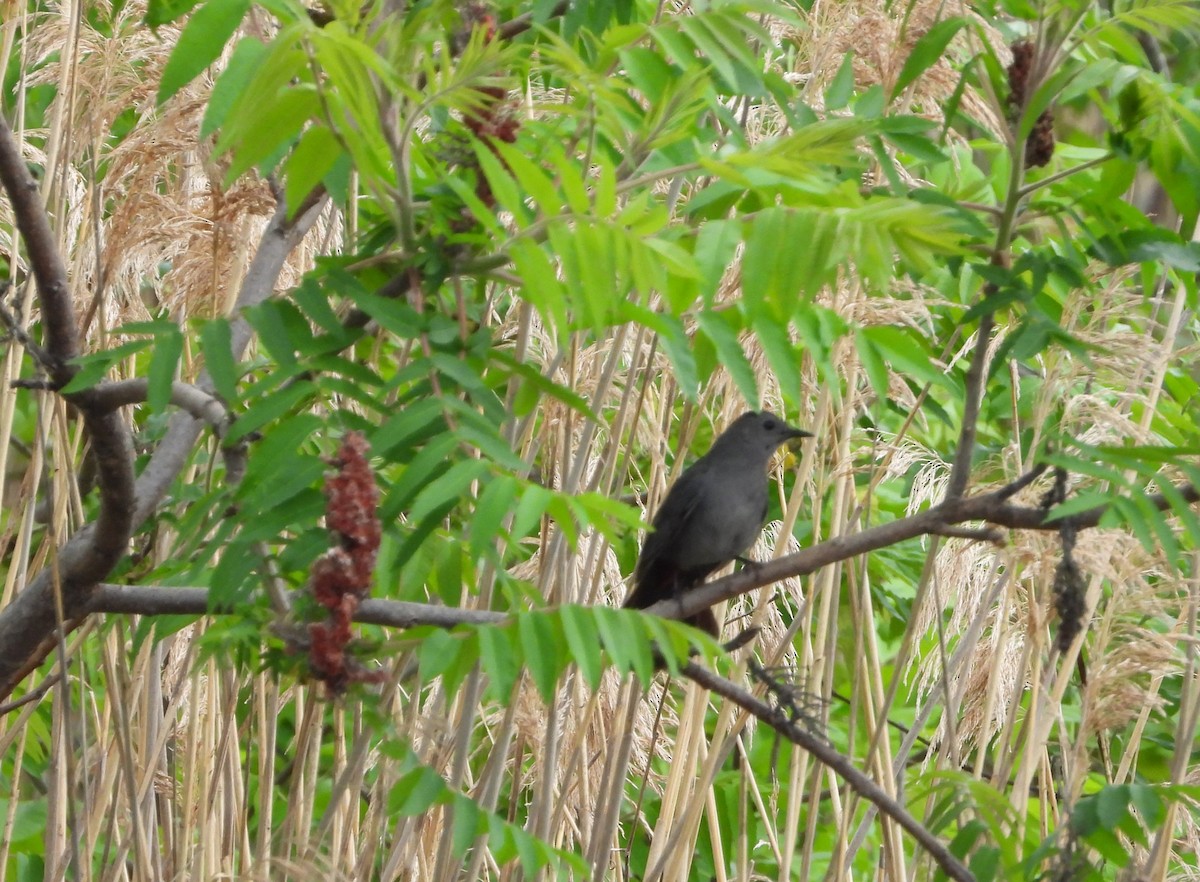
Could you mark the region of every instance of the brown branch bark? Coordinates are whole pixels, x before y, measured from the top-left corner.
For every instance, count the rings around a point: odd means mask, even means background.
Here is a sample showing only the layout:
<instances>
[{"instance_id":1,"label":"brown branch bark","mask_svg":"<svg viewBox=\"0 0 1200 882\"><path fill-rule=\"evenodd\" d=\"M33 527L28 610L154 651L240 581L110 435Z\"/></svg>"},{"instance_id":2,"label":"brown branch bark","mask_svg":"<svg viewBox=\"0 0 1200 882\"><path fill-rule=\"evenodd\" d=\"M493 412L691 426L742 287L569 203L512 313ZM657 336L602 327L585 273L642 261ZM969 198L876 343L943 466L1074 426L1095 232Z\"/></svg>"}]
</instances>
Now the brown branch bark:
<instances>
[{"instance_id":1,"label":"brown branch bark","mask_svg":"<svg viewBox=\"0 0 1200 882\"><path fill-rule=\"evenodd\" d=\"M849 536L837 537L767 563L755 565L687 592L680 600L665 600L646 610L667 618L688 617L716 603L787 578L805 575L829 565L921 535L949 533L990 540L994 538L990 530L953 530L954 525L968 521L982 521L1005 528L1058 530L1062 522L1049 520L1042 509L1008 504L1009 497L1043 471L1040 467L1007 486L978 496L949 501L924 512ZM150 615L183 614L198 615L223 613L208 607L208 590L197 587L133 586L106 584L98 586L87 612ZM374 598L365 599L354 617L355 622L402 628L426 625L449 628L462 623L481 624L498 623L508 618L504 613ZM1108 506L1098 506L1068 519L1079 529L1096 526ZM1200 489L1184 484L1175 489L1187 502L1200 502ZM1152 504L1161 511L1170 506L1164 495L1149 497Z\"/></svg>"},{"instance_id":2,"label":"brown branch bark","mask_svg":"<svg viewBox=\"0 0 1200 882\"><path fill-rule=\"evenodd\" d=\"M167 586L131 586L105 583L97 586L87 610L91 613L109 613L147 615L219 615L226 611L210 609L208 603L209 592L207 588ZM354 622L398 628L407 628L423 625L451 628L459 624L496 624L508 618L505 613L374 598L364 598L353 617ZM304 592L290 592L289 601L293 604Z\"/></svg>"},{"instance_id":3,"label":"brown branch bark","mask_svg":"<svg viewBox=\"0 0 1200 882\"><path fill-rule=\"evenodd\" d=\"M100 503L97 520L71 538L34 586L28 586L0 614L0 698L9 694L19 672L29 669L31 658L43 659L53 646L56 623L54 591L60 591L64 610L71 611L84 605L94 584L113 569L126 552L133 529L134 450L130 431L118 413L97 407L85 391L65 397L78 408L96 460ZM67 272L35 182L23 160L18 143L6 120L0 117L0 182L11 200L17 227L25 244L30 269L36 282L48 369L55 384L64 385L76 371L68 361L78 355L78 337Z\"/></svg>"},{"instance_id":4,"label":"brown branch bark","mask_svg":"<svg viewBox=\"0 0 1200 882\"><path fill-rule=\"evenodd\" d=\"M191 384L175 381L172 385L170 403L216 429L220 429L228 417L228 411L224 404L211 393ZM92 403L98 408L111 410L147 401L149 382L147 378L132 378L124 380L103 383L91 390Z\"/></svg>"},{"instance_id":5,"label":"brown branch bark","mask_svg":"<svg viewBox=\"0 0 1200 882\"><path fill-rule=\"evenodd\" d=\"M134 451L130 431L112 404L114 393L86 390L65 397L79 409L97 462L100 507L96 520L76 533L58 550L55 563L33 577L0 614L0 698L6 697L21 680L42 663L57 642L56 588L61 591L66 631L76 628L86 615L98 584L125 555L132 532L152 514L187 461L205 423L186 411L174 414L165 437L135 484L133 467ZM10 126L0 117L0 182L9 196L37 286L49 373L56 388L67 383L75 371L68 361L78 354L78 338L65 265L59 253L50 224ZM239 292L238 309L269 298L285 259L311 227L324 205L322 200L289 221L282 203L268 226ZM234 357L242 354L253 332L240 315L232 323ZM211 393L211 385L203 375L197 387Z\"/></svg>"},{"instance_id":6,"label":"brown branch bark","mask_svg":"<svg viewBox=\"0 0 1200 882\"><path fill-rule=\"evenodd\" d=\"M851 758L839 752L828 742L789 719L781 709L776 708L729 680L693 662L689 662L680 668L682 674L704 688L738 705L790 741L805 750L818 761L833 771L860 795L878 807L883 814L891 818L927 851L947 876L960 882L974 882L975 877L932 832L857 767Z\"/></svg>"},{"instance_id":7,"label":"brown branch bark","mask_svg":"<svg viewBox=\"0 0 1200 882\"><path fill-rule=\"evenodd\" d=\"M40 197L37 183L28 170L16 138L6 119L0 116L0 180L10 199L17 227L23 240L31 272L36 282L44 334L44 348L49 361L47 368L58 385L66 385L76 370L67 362L79 354L78 334L67 274L50 221Z\"/></svg>"},{"instance_id":8,"label":"brown branch bark","mask_svg":"<svg viewBox=\"0 0 1200 882\"><path fill-rule=\"evenodd\" d=\"M976 496L951 498L918 514L852 534L833 538L795 553L749 567L686 592L679 600L664 600L645 610L669 618L687 618L719 602L787 578L806 575L826 566L926 534L937 535L948 527L966 522L979 522L1011 529L1059 530L1063 521L1050 520L1046 511L1040 508L1012 504L1007 500L1045 469L1039 468L1010 485ZM1110 506L1100 505L1066 519L1077 529L1094 528ZM1190 503L1200 502L1200 488L1186 483L1175 487L1177 493ZM1170 501L1162 493L1148 497L1151 504L1161 512L1170 508Z\"/></svg>"}]
</instances>

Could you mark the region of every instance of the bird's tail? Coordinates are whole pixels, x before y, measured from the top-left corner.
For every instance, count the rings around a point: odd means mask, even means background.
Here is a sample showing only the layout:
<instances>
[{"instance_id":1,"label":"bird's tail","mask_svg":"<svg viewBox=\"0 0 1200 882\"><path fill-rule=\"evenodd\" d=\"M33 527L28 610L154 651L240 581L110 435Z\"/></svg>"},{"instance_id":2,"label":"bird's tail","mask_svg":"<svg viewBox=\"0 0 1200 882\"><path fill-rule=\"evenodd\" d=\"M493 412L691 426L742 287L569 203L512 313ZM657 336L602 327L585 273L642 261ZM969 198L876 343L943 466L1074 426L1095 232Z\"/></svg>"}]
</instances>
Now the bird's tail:
<instances>
[{"instance_id":1,"label":"bird's tail","mask_svg":"<svg viewBox=\"0 0 1200 882\"><path fill-rule=\"evenodd\" d=\"M635 573L635 585L621 606L625 608L644 609L662 600L673 599L702 583L703 579L687 578L675 568L661 565L649 565ZM715 638L719 636L720 627L711 609L706 609L681 621L705 631Z\"/></svg>"}]
</instances>

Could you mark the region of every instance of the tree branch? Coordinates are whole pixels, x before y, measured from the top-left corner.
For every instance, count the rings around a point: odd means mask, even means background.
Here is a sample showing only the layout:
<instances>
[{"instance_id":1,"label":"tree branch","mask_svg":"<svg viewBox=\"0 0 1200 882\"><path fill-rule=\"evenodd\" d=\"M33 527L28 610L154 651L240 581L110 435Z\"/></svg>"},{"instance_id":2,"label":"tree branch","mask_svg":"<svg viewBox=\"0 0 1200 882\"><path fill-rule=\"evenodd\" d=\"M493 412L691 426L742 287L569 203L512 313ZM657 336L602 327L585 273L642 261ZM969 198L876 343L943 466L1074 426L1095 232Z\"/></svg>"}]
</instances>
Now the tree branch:
<instances>
[{"instance_id":1,"label":"tree branch","mask_svg":"<svg viewBox=\"0 0 1200 882\"><path fill-rule=\"evenodd\" d=\"M234 612L233 610L209 609L209 589L196 587L158 586L130 586L104 583L97 586L86 611L90 613L114 613L132 615L217 615ZM364 598L352 619L356 622L403 629L424 625L451 628L459 624L494 624L506 620L507 614L486 610L476 610L376 598ZM299 590L288 593L291 605L309 592Z\"/></svg>"},{"instance_id":2,"label":"tree branch","mask_svg":"<svg viewBox=\"0 0 1200 882\"><path fill-rule=\"evenodd\" d=\"M44 333L44 343L49 362L47 368L58 385L65 385L76 371L68 362L79 354L78 334L69 289L69 280L50 221L40 197L37 182L29 172L14 134L6 119L0 116L0 180L11 201L17 228L24 242L31 272L36 282Z\"/></svg>"},{"instance_id":3,"label":"tree branch","mask_svg":"<svg viewBox=\"0 0 1200 882\"><path fill-rule=\"evenodd\" d=\"M789 740L803 749L849 784L856 792L879 808L882 813L891 818L926 850L947 876L960 882L974 882L975 878L968 868L952 855L946 846L899 803L856 767L852 759L840 753L821 737L803 728L788 718L782 709L773 707L740 686L693 662L681 666L681 673L702 687L736 704Z\"/></svg>"},{"instance_id":4,"label":"tree branch","mask_svg":"<svg viewBox=\"0 0 1200 882\"><path fill-rule=\"evenodd\" d=\"M1010 485L977 496L950 501L920 513L852 535L833 538L790 555L754 565L686 592L679 600L663 600L646 610L667 618L687 618L716 603L788 578L805 575L832 564L922 535L966 535L970 538L993 538L993 531L982 529L954 529L954 525L973 520L1016 529L1059 530L1063 521L1049 519L1045 509L1007 504L1016 487L1023 487L1044 471L1040 466ZM208 608L208 589L194 587L104 585L100 585L86 611L146 615L184 614L193 615L220 614L230 611ZM505 613L376 598L364 599L353 621L399 628L427 625L450 628L462 623L489 624L506 620ZM1079 530L1096 526L1109 506L1101 505L1066 519ZM1175 491L1191 504L1200 501L1200 488L1181 484ZM1165 495L1149 496L1150 503L1160 511L1171 507ZM292 592L293 599L302 592Z\"/></svg>"},{"instance_id":5,"label":"tree branch","mask_svg":"<svg viewBox=\"0 0 1200 882\"><path fill-rule=\"evenodd\" d=\"M170 403L219 431L223 429L228 418L228 411L224 404L213 394L191 384L176 381L172 383ZM114 410L124 406L146 402L150 382L145 378L132 378L124 380L103 383L93 388L91 398L97 408Z\"/></svg>"},{"instance_id":6,"label":"tree branch","mask_svg":"<svg viewBox=\"0 0 1200 882\"><path fill-rule=\"evenodd\" d=\"M38 664L55 644L56 622L54 588L58 588L67 614L84 604L94 583L109 573L126 553L133 529L134 451L131 434L119 413L95 407L86 391L65 397L78 408L96 461L100 501L98 515L93 524L75 534L57 554L56 559L0 613L0 697L7 696L36 656ZM67 272L34 180L24 162L18 144L6 120L0 117L0 182L8 194L36 283L51 377L59 386L69 381L76 369L67 362L78 354L78 336L69 290Z\"/></svg>"},{"instance_id":7,"label":"tree branch","mask_svg":"<svg viewBox=\"0 0 1200 882\"><path fill-rule=\"evenodd\" d=\"M15 686L43 661L56 644L55 578L61 586L67 632L85 619L95 587L125 555L131 533L153 513L188 460L205 422L184 411L174 414L167 431L135 485L133 469L134 450L128 427L102 394L87 390L65 397L80 409L96 460L100 491L100 511L96 520L76 533L57 551L56 566L41 570L0 613L0 699L10 694ZM63 364L51 373L58 387L69 380L74 370L65 361L76 354L77 338L67 291L66 270L49 231L49 222L36 199L36 189L7 123L0 118L0 181L12 200L38 288L49 356ZM319 217L325 200L318 200L290 221L282 201L267 228L241 286L236 309L259 303L271 296L283 262ZM239 357L253 335L250 326L239 314L232 321L232 355ZM213 385L203 373L197 388L210 393Z\"/></svg>"},{"instance_id":8,"label":"tree branch","mask_svg":"<svg viewBox=\"0 0 1200 882\"><path fill-rule=\"evenodd\" d=\"M1064 520L1052 520L1043 508L1014 505L1007 501L1016 491L1013 484L970 497L950 498L918 514L852 534L836 537L792 554L754 565L686 592L679 598L660 601L645 610L667 618L687 618L720 602L787 578L806 575L826 566L922 535L937 534L954 525L975 521L1013 529L1060 530ZM1106 503L1064 519L1077 530L1095 527L1109 508ZM1190 484L1175 486L1175 492L1190 504L1200 501L1200 488ZM1172 504L1164 494L1146 497L1158 511L1168 510ZM1024 487L1033 480L1027 475L1013 483ZM1039 468L1030 474L1035 477L1045 469Z\"/></svg>"},{"instance_id":9,"label":"tree branch","mask_svg":"<svg viewBox=\"0 0 1200 882\"><path fill-rule=\"evenodd\" d=\"M976 344L966 378L965 396L960 437L946 493L947 499L961 496L966 492L973 458L979 412L986 377L987 357L994 320L994 312L988 311L980 318Z\"/></svg>"}]
</instances>

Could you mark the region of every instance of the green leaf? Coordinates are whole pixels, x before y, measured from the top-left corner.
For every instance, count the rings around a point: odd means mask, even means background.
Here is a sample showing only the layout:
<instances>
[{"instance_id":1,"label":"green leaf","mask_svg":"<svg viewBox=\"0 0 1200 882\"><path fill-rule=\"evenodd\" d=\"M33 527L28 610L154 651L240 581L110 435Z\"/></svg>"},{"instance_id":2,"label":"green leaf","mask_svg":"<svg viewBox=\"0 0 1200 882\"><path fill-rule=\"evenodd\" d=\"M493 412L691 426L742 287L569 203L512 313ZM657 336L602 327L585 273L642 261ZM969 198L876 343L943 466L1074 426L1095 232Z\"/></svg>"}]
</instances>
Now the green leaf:
<instances>
[{"instance_id":1,"label":"green leaf","mask_svg":"<svg viewBox=\"0 0 1200 882\"><path fill-rule=\"evenodd\" d=\"M225 68L218 77L210 95L200 130L200 137L205 140L218 130L224 123L239 97L248 87L267 53L267 47L255 37L244 37L237 44Z\"/></svg>"},{"instance_id":2,"label":"green leaf","mask_svg":"<svg viewBox=\"0 0 1200 882\"><path fill-rule=\"evenodd\" d=\"M238 377L237 367L233 358L230 326L228 320L222 317L205 322L200 329L200 344L207 372L217 393L228 405L237 400L236 386Z\"/></svg>"},{"instance_id":3,"label":"green leaf","mask_svg":"<svg viewBox=\"0 0 1200 882\"><path fill-rule=\"evenodd\" d=\"M465 496L471 484L485 475L491 468L489 463L474 458L455 463L443 474L425 486L413 502L409 515L413 521L421 521L432 512L450 502L456 501Z\"/></svg>"},{"instance_id":4,"label":"green leaf","mask_svg":"<svg viewBox=\"0 0 1200 882\"><path fill-rule=\"evenodd\" d=\"M153 30L165 24L171 23L184 15L196 6L198 0L149 0L144 21Z\"/></svg>"},{"instance_id":5,"label":"green leaf","mask_svg":"<svg viewBox=\"0 0 1200 882\"><path fill-rule=\"evenodd\" d=\"M918 381L941 386L949 385L944 372L935 362L928 346L916 338L912 330L891 326L873 326L862 329L861 336L868 340L884 361Z\"/></svg>"},{"instance_id":6,"label":"green leaf","mask_svg":"<svg viewBox=\"0 0 1200 882\"><path fill-rule=\"evenodd\" d=\"M1139 784L1129 785L1130 802L1137 808L1146 827L1151 830L1157 830L1165 815L1164 801L1154 786Z\"/></svg>"},{"instance_id":7,"label":"green leaf","mask_svg":"<svg viewBox=\"0 0 1200 882\"><path fill-rule=\"evenodd\" d=\"M969 863L971 872L977 882L986 882L990 880L1000 878L1001 860L1001 852L996 846L984 845L975 850L971 855Z\"/></svg>"},{"instance_id":8,"label":"green leaf","mask_svg":"<svg viewBox=\"0 0 1200 882\"><path fill-rule=\"evenodd\" d=\"M687 336L682 323L678 318L654 312L653 318L646 314L646 323L657 331L660 343L667 354L674 369L675 379L681 392L687 397L693 399L697 397L700 387L691 342Z\"/></svg>"},{"instance_id":9,"label":"green leaf","mask_svg":"<svg viewBox=\"0 0 1200 882\"><path fill-rule=\"evenodd\" d=\"M422 681L427 684L441 676L454 665L464 644L462 632L450 632L440 629L432 629L420 639L417 651L418 666ZM410 632L411 636L416 638L417 634Z\"/></svg>"},{"instance_id":10,"label":"green leaf","mask_svg":"<svg viewBox=\"0 0 1200 882\"><path fill-rule=\"evenodd\" d=\"M495 199L500 206L514 215L521 227L527 224L532 218L524 197L513 176L485 144L475 141L472 145L479 166Z\"/></svg>"},{"instance_id":11,"label":"green leaf","mask_svg":"<svg viewBox=\"0 0 1200 882\"><path fill-rule=\"evenodd\" d=\"M479 637L480 659L483 671L488 675L489 680L487 690L491 698L496 701L506 703L510 700L512 691L520 675L523 659L519 646L514 639L513 629L507 624L481 625L476 628Z\"/></svg>"},{"instance_id":12,"label":"green leaf","mask_svg":"<svg viewBox=\"0 0 1200 882\"><path fill-rule=\"evenodd\" d=\"M848 325L835 311L802 301L794 316L794 326L815 366L819 377L833 395L835 401L840 401L841 395L840 380L833 362L833 351L835 344L848 332Z\"/></svg>"},{"instance_id":13,"label":"green leaf","mask_svg":"<svg viewBox=\"0 0 1200 882\"><path fill-rule=\"evenodd\" d=\"M1097 820L1101 826L1110 829L1116 829L1122 822L1129 812L1129 793L1126 785L1110 785L1105 787L1095 796L1097 812Z\"/></svg>"},{"instance_id":14,"label":"green leaf","mask_svg":"<svg viewBox=\"0 0 1200 882\"><path fill-rule=\"evenodd\" d=\"M248 595L245 586L261 559L255 552L251 543L242 536L231 541L225 548L216 566L211 572L211 584L208 601L210 609L219 609L233 606L246 600Z\"/></svg>"},{"instance_id":15,"label":"green leaf","mask_svg":"<svg viewBox=\"0 0 1200 882\"><path fill-rule=\"evenodd\" d=\"M696 314L695 319L700 330L714 345L719 362L729 374L746 402L759 402L759 394L756 374L745 353L737 334L738 328L734 326L738 314L733 310L705 310Z\"/></svg>"},{"instance_id":16,"label":"green leaf","mask_svg":"<svg viewBox=\"0 0 1200 882\"><path fill-rule=\"evenodd\" d=\"M741 265L741 286L744 308L749 316L759 316L766 302L788 295L795 296L800 292L782 290L783 283L781 277L794 262L792 249L795 239L792 221L793 215L784 208L772 206L755 215L746 240L745 250Z\"/></svg>"},{"instance_id":17,"label":"green leaf","mask_svg":"<svg viewBox=\"0 0 1200 882\"><path fill-rule=\"evenodd\" d=\"M644 626L640 626L640 621L647 615L638 611L596 607L594 611L598 631L604 646L618 669L634 671L643 683L648 683L654 673L654 660L651 644Z\"/></svg>"},{"instance_id":18,"label":"green leaf","mask_svg":"<svg viewBox=\"0 0 1200 882\"><path fill-rule=\"evenodd\" d=\"M508 513L513 507L517 493L517 481L509 475L499 475L487 484L476 500L468 532L469 547L473 557L480 558L504 535L503 522Z\"/></svg>"},{"instance_id":19,"label":"green leaf","mask_svg":"<svg viewBox=\"0 0 1200 882\"><path fill-rule=\"evenodd\" d=\"M161 105L215 61L237 29L250 7L250 0L210 0L195 11L184 28L163 70L158 90L157 103Z\"/></svg>"},{"instance_id":20,"label":"green leaf","mask_svg":"<svg viewBox=\"0 0 1200 882\"><path fill-rule=\"evenodd\" d=\"M1186 241L1172 231L1156 227L1147 229L1129 230L1103 237L1094 242L1090 252L1111 266L1121 266L1126 264L1151 262L1170 266L1184 272L1200 272L1200 242Z\"/></svg>"},{"instance_id":21,"label":"green leaf","mask_svg":"<svg viewBox=\"0 0 1200 882\"><path fill-rule=\"evenodd\" d=\"M568 327L567 299L562 282L558 278L556 264L539 244L527 238L518 238L511 243L509 252L522 283L522 290L527 300L538 312L552 332L563 333Z\"/></svg>"},{"instance_id":22,"label":"green leaf","mask_svg":"<svg viewBox=\"0 0 1200 882\"><path fill-rule=\"evenodd\" d=\"M417 494L438 476L446 472L458 445L457 439L448 433L434 437L406 464L403 472L387 493L379 511L381 519L388 521L393 520L405 511ZM438 500L430 498L430 502L437 504Z\"/></svg>"},{"instance_id":23,"label":"green leaf","mask_svg":"<svg viewBox=\"0 0 1200 882\"><path fill-rule=\"evenodd\" d=\"M315 386L311 381L303 380L287 386L277 392L268 395L250 405L229 429L225 439L231 443L281 417L295 408L312 395Z\"/></svg>"},{"instance_id":24,"label":"green leaf","mask_svg":"<svg viewBox=\"0 0 1200 882\"><path fill-rule=\"evenodd\" d=\"M172 385L175 379L179 361L183 348L183 336L177 326L171 325L156 336L148 370L148 381L147 404L152 413L163 413L169 404L172 393Z\"/></svg>"},{"instance_id":25,"label":"green leaf","mask_svg":"<svg viewBox=\"0 0 1200 882\"><path fill-rule=\"evenodd\" d=\"M323 125L313 125L304 131L284 166L286 203L289 218L294 217L300 206L334 166L343 153L341 145L333 133Z\"/></svg>"},{"instance_id":26,"label":"green leaf","mask_svg":"<svg viewBox=\"0 0 1200 882\"><path fill-rule=\"evenodd\" d=\"M892 89L892 96L900 95L905 88L940 59L951 40L966 23L965 18L953 17L937 23L918 39L903 66Z\"/></svg>"},{"instance_id":27,"label":"green leaf","mask_svg":"<svg viewBox=\"0 0 1200 882\"><path fill-rule=\"evenodd\" d=\"M72 378L59 392L65 395L91 388L106 376L113 365L127 357L152 345L154 340L147 338L130 341L112 348L73 359L72 363L80 368Z\"/></svg>"},{"instance_id":28,"label":"green leaf","mask_svg":"<svg viewBox=\"0 0 1200 882\"><path fill-rule=\"evenodd\" d=\"M451 794L443 779L431 767L421 765L402 776L390 790L387 803L389 815L405 817L422 814L434 805L448 802Z\"/></svg>"},{"instance_id":29,"label":"green leaf","mask_svg":"<svg viewBox=\"0 0 1200 882\"><path fill-rule=\"evenodd\" d=\"M855 345L861 363L873 390L878 400L887 401L890 396L890 382L887 364L880 351L869 335L865 333L866 329L858 328L855 334Z\"/></svg>"},{"instance_id":30,"label":"green leaf","mask_svg":"<svg viewBox=\"0 0 1200 882\"><path fill-rule=\"evenodd\" d=\"M825 90L825 107L827 111L841 110L847 106L854 89L853 51L847 51L837 72Z\"/></svg>"},{"instance_id":31,"label":"green leaf","mask_svg":"<svg viewBox=\"0 0 1200 882\"><path fill-rule=\"evenodd\" d=\"M453 827L451 837L451 852L458 858L463 857L484 829L488 827L489 818L475 801L469 798L456 794L454 800ZM498 829L504 829L504 825L497 825Z\"/></svg>"},{"instance_id":32,"label":"green leaf","mask_svg":"<svg viewBox=\"0 0 1200 882\"><path fill-rule=\"evenodd\" d=\"M226 145L228 139L236 138L236 148L225 179L231 182L252 167L261 165L268 169L273 168L286 149L310 120L321 112L321 100L317 87L307 84L298 84L275 95L266 107L257 109L255 124L250 126L244 120L238 128L229 127L219 143L219 147ZM239 106L238 110L247 114L250 110Z\"/></svg>"},{"instance_id":33,"label":"green leaf","mask_svg":"<svg viewBox=\"0 0 1200 882\"><path fill-rule=\"evenodd\" d=\"M566 206L564 196L547 173L516 146L500 142L492 142L489 146L498 152L509 172L515 179L523 194L531 198L545 217L553 217L561 213ZM581 214L589 213L589 207L585 200L584 204L572 207L575 212Z\"/></svg>"},{"instance_id":34,"label":"green leaf","mask_svg":"<svg viewBox=\"0 0 1200 882\"><path fill-rule=\"evenodd\" d=\"M733 260L742 236L742 224L736 219L720 219L706 222L702 224L696 238L695 249L695 259L701 280L700 295L706 304L711 305L712 299L719 289L727 268Z\"/></svg>"},{"instance_id":35,"label":"green leaf","mask_svg":"<svg viewBox=\"0 0 1200 882\"><path fill-rule=\"evenodd\" d=\"M785 323L773 321L765 314L753 324L757 339L765 354L778 383L785 403L794 406L798 404L801 396L800 373L802 354L792 341Z\"/></svg>"},{"instance_id":36,"label":"green leaf","mask_svg":"<svg viewBox=\"0 0 1200 882\"><path fill-rule=\"evenodd\" d=\"M524 659L530 676L544 702L553 702L558 678L564 668L566 643L561 630L556 612L535 611L518 614L517 623Z\"/></svg>"},{"instance_id":37,"label":"green leaf","mask_svg":"<svg viewBox=\"0 0 1200 882\"><path fill-rule=\"evenodd\" d=\"M477 630L464 628L464 632L457 653L444 668L441 675L443 687L447 695L454 695L469 673L474 669L479 659L480 645Z\"/></svg>"},{"instance_id":38,"label":"green leaf","mask_svg":"<svg viewBox=\"0 0 1200 882\"><path fill-rule=\"evenodd\" d=\"M563 605L559 610L565 639L569 653L576 664L584 681L593 691L599 687L603 671L602 649L595 623L594 608L575 605Z\"/></svg>"},{"instance_id":39,"label":"green leaf","mask_svg":"<svg viewBox=\"0 0 1200 882\"><path fill-rule=\"evenodd\" d=\"M375 455L396 458L394 450L410 448L427 440L444 431L446 427L441 403L437 399L425 398L399 409L382 425L368 434L368 440ZM453 438L447 438L450 450L455 443Z\"/></svg>"}]
</instances>

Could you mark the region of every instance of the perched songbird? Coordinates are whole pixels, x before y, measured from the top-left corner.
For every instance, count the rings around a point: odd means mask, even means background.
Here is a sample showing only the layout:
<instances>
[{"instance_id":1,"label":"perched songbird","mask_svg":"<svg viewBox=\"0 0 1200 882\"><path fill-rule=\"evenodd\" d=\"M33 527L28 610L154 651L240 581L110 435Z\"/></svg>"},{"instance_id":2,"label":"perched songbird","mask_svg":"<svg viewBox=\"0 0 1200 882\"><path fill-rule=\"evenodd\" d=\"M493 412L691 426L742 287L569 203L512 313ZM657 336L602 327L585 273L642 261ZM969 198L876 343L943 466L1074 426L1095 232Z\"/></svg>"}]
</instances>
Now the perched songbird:
<instances>
[{"instance_id":1,"label":"perched songbird","mask_svg":"<svg viewBox=\"0 0 1200 882\"><path fill-rule=\"evenodd\" d=\"M771 413L765 411L744 413L714 442L710 451L683 472L656 513L635 567L633 590L622 605L628 608L644 608L698 586L710 573L738 558L753 545L767 520L769 483L766 467L779 447L790 440L812 434L791 426ZM718 637L719 627L710 609L683 620Z\"/></svg>"}]
</instances>

